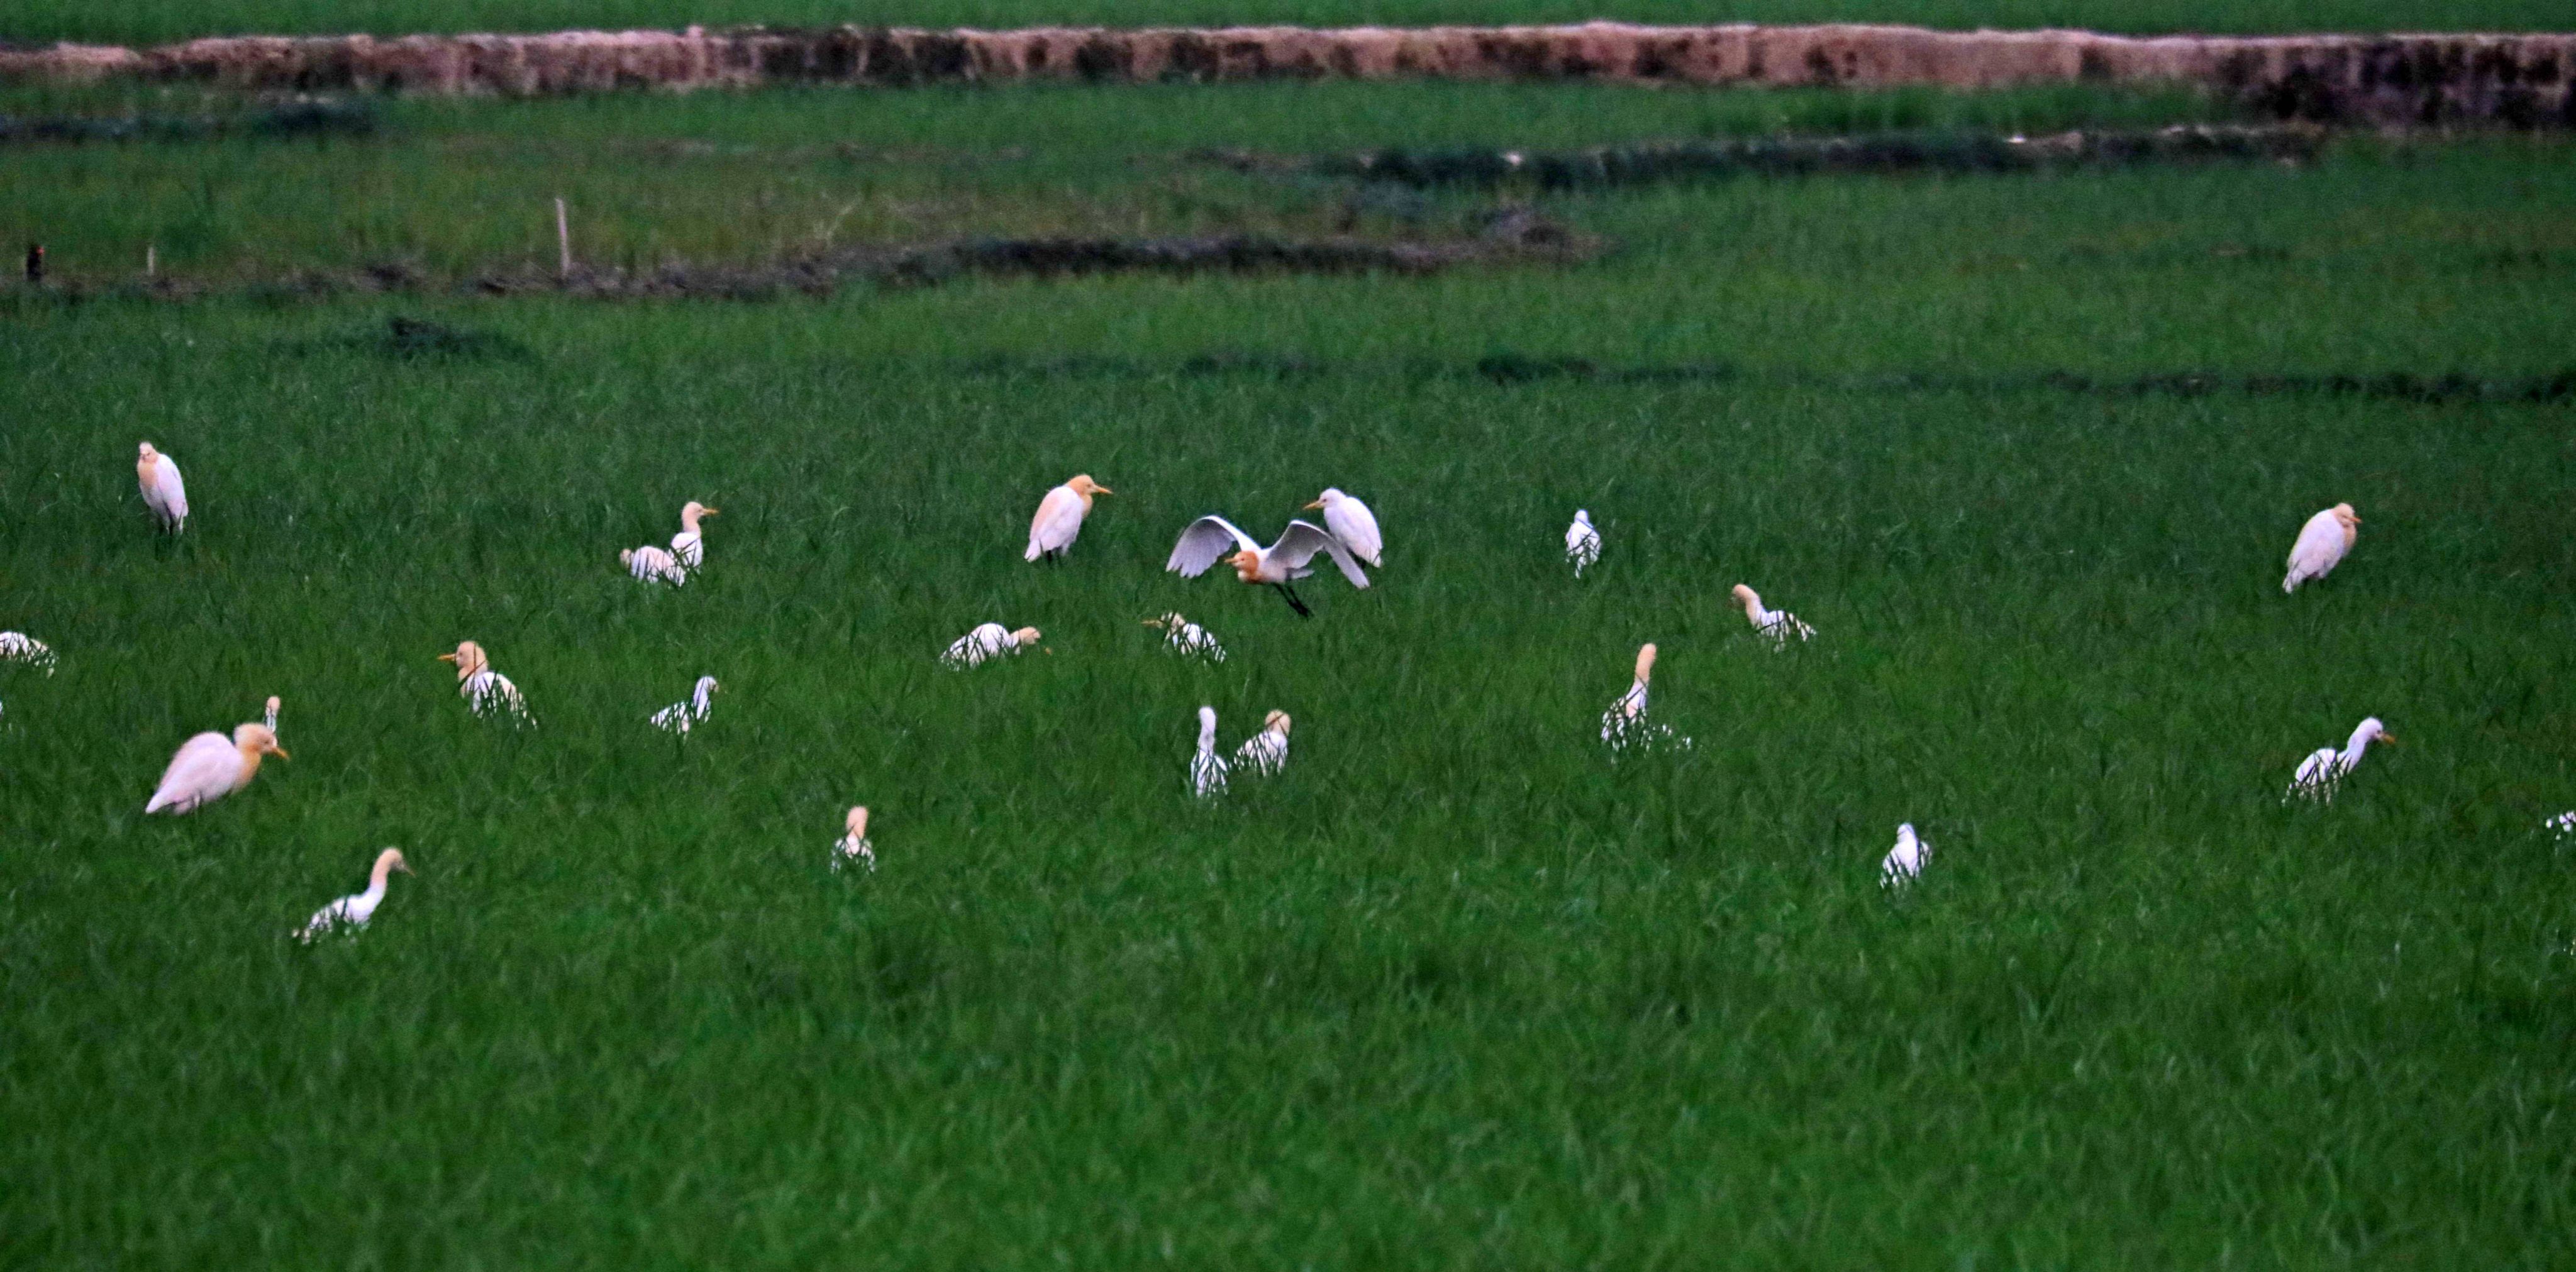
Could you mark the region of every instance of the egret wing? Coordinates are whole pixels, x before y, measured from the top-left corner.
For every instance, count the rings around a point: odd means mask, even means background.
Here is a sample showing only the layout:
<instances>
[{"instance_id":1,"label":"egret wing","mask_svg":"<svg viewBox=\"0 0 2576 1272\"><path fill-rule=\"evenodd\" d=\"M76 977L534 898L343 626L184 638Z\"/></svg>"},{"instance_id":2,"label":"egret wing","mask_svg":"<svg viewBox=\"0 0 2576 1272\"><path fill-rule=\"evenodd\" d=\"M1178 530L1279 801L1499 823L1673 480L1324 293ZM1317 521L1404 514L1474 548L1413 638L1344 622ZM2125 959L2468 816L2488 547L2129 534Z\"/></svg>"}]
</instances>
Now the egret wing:
<instances>
[{"instance_id":1,"label":"egret wing","mask_svg":"<svg viewBox=\"0 0 2576 1272\"><path fill-rule=\"evenodd\" d=\"M209 732L193 736L175 753L145 811L168 807L187 812L213 795L228 790L239 772L240 756L230 739L219 733Z\"/></svg>"},{"instance_id":2,"label":"egret wing","mask_svg":"<svg viewBox=\"0 0 2576 1272\"><path fill-rule=\"evenodd\" d=\"M1278 542L1270 550L1271 556L1294 570L1303 570L1313 556L1320 552L1328 554L1344 576L1357 588L1365 589L1370 585L1366 575L1343 542L1328 531L1303 520L1292 520Z\"/></svg>"},{"instance_id":3,"label":"egret wing","mask_svg":"<svg viewBox=\"0 0 2576 1272\"><path fill-rule=\"evenodd\" d=\"M1042 500L1032 520L1029 542L1025 559L1033 561L1045 553L1068 547L1078 534L1083 518L1080 496L1068 487L1060 486L1050 490Z\"/></svg>"},{"instance_id":4,"label":"egret wing","mask_svg":"<svg viewBox=\"0 0 2576 1272\"><path fill-rule=\"evenodd\" d=\"M2291 570L2306 577L2318 577L2336 565L2344 553L2344 541L2341 527L2329 511L2319 513L2305 524L2296 541L2287 562Z\"/></svg>"},{"instance_id":5,"label":"egret wing","mask_svg":"<svg viewBox=\"0 0 2576 1272\"><path fill-rule=\"evenodd\" d=\"M1165 567L1168 572L1177 572L1185 578L1196 578L1218 561L1238 550L1260 551L1260 545L1240 529L1220 516L1210 515L1196 520L1182 533Z\"/></svg>"},{"instance_id":6,"label":"egret wing","mask_svg":"<svg viewBox=\"0 0 2576 1272\"><path fill-rule=\"evenodd\" d=\"M186 519L188 513L188 505L182 476L176 463L166 454L160 457L154 468L155 484L165 515L174 521Z\"/></svg>"},{"instance_id":7,"label":"egret wing","mask_svg":"<svg viewBox=\"0 0 2576 1272\"><path fill-rule=\"evenodd\" d=\"M1346 497L1324 511L1326 527L1348 548L1352 555L1374 567L1382 564L1383 543L1380 528L1372 512L1365 503L1355 498Z\"/></svg>"}]
</instances>

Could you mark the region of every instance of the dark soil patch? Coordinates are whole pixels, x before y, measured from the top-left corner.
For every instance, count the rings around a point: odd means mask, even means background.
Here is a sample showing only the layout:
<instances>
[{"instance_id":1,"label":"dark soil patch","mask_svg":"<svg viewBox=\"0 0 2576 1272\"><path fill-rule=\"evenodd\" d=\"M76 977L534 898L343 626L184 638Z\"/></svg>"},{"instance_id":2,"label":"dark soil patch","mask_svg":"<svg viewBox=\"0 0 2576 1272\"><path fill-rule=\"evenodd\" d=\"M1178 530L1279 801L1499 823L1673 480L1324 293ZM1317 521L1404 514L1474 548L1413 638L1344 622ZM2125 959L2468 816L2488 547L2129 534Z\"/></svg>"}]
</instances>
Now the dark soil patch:
<instances>
[{"instance_id":1,"label":"dark soil patch","mask_svg":"<svg viewBox=\"0 0 2576 1272\"><path fill-rule=\"evenodd\" d=\"M61 143L152 141L192 141L224 136L282 139L327 136L369 136L381 127L375 108L362 102L316 100L288 103L237 115L93 117L66 116L29 118L0 115L0 144L48 142Z\"/></svg>"}]
</instances>

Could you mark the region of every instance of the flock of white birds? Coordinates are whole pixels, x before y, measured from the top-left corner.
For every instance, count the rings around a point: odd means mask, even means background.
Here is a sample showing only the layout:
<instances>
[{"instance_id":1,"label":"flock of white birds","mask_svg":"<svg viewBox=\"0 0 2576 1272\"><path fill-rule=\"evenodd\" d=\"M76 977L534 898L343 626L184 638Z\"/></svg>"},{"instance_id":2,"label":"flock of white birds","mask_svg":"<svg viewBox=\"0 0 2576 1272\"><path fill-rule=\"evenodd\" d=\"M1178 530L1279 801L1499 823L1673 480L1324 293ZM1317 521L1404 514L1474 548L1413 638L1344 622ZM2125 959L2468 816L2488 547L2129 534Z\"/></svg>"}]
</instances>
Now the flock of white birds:
<instances>
[{"instance_id":1,"label":"flock of white birds","mask_svg":"<svg viewBox=\"0 0 2576 1272\"><path fill-rule=\"evenodd\" d=\"M1194 579L1222 561L1243 584L1273 588L1301 618L1313 613L1292 585L1313 575L1312 560L1325 555L1355 589L1371 586L1365 569L1383 568L1384 540L1378 520L1366 502L1329 488L1305 510L1322 512L1323 526L1296 518L1266 547L1221 515L1203 516L1184 528L1165 570ZM249 786L266 756L292 759L277 738L279 699L271 696L262 722L192 736L177 749L143 811L184 815ZM1292 720L1285 711L1268 711L1262 729L1228 753L1219 747L1215 709L1199 707L1197 743L1188 766L1188 789L1203 801L1224 795L1232 778L1276 775L1287 763ZM1649 693L1658 648L1650 642L1638 650L1632 683L1602 714L1600 738L1612 751L1690 748L1693 740L1649 719ZM1084 474L1046 492L1031 523L1025 560L1060 563L1074 544L1097 496L1115 493ZM473 714L532 729L536 722L516 684L494 668L481 644L468 639L438 659L455 664L460 694ZM2338 503L2305 522L2288 557L2285 594L2332 572L2354 547L2360 522L2350 503ZM704 519L720 510L690 500L668 548L649 545L619 552L620 563L639 581L677 587L705 565ZM2362 721L2342 748L2321 747L2299 764L2285 797L2329 802L2372 744L2397 742L2375 715ZM325 905L296 935L303 939L366 926L383 899L390 873L411 871L399 849L387 847L374 862L367 889ZM146 441L140 447L136 474L146 507L165 534L183 531L190 509L177 462ZM940 654L943 665L962 670L1038 646L1039 629L982 623ZM1815 638L1815 629L1792 613L1767 607L1753 587L1737 583L1731 593L1757 635L1778 651ZM1215 636L1175 612L1144 620L1173 652L1218 662L1227 656ZM719 681L711 675L699 677L689 698L651 714L649 724L683 739L709 717ZM1933 851L1908 822L1881 863L1881 881L1895 887L1917 878ZM1565 556L1577 578L1600 561L1603 537L1586 510L1578 510L1564 535ZM877 867L865 806L848 809L845 836L834 845L832 864ZM53 672L58 659L51 647L23 633L0 631L0 662ZM2543 823L2562 836L2576 837L2576 810Z\"/></svg>"}]
</instances>

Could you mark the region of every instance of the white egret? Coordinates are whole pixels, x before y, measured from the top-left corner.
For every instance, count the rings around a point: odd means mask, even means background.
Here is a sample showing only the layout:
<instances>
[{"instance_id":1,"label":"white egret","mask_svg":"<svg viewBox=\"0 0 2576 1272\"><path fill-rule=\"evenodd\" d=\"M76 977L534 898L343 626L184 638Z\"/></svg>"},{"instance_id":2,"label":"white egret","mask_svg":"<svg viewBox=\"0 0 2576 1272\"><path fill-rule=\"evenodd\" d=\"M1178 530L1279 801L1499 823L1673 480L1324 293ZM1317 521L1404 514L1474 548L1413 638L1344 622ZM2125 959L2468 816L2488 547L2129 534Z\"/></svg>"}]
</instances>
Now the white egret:
<instances>
[{"instance_id":1,"label":"white egret","mask_svg":"<svg viewBox=\"0 0 2576 1272\"><path fill-rule=\"evenodd\" d=\"M650 723L657 729L674 734L684 741L696 723L703 723L710 713L712 697L720 688L717 678L707 674L696 681L691 698L656 711L650 718Z\"/></svg>"},{"instance_id":2,"label":"white egret","mask_svg":"<svg viewBox=\"0 0 2576 1272\"><path fill-rule=\"evenodd\" d=\"M638 581L665 583L673 587L684 586L687 580L687 570L673 554L659 547L647 545L638 548L621 550L619 554L620 563Z\"/></svg>"},{"instance_id":3,"label":"white egret","mask_svg":"<svg viewBox=\"0 0 2576 1272\"><path fill-rule=\"evenodd\" d=\"M2288 571L2282 586L2285 594L2293 592L2305 582L2323 577L2335 568L2355 544L2360 521L2350 503L2339 503L2312 516L2303 526L2287 559Z\"/></svg>"},{"instance_id":4,"label":"white egret","mask_svg":"<svg viewBox=\"0 0 2576 1272\"><path fill-rule=\"evenodd\" d=\"M864 806L852 806L845 817L846 835L835 843L832 866L835 872L852 863L862 864L871 873L877 867L872 845L866 834L869 812Z\"/></svg>"},{"instance_id":5,"label":"white egret","mask_svg":"<svg viewBox=\"0 0 2576 1272\"><path fill-rule=\"evenodd\" d=\"M0 662L19 664L44 671L48 677L54 673L58 661L55 652L43 642L16 631L0 631Z\"/></svg>"},{"instance_id":6,"label":"white egret","mask_svg":"<svg viewBox=\"0 0 2576 1272\"><path fill-rule=\"evenodd\" d=\"M1765 608L1757 592L1747 585L1739 584L1733 587L1732 595L1736 603L1743 608L1750 623L1759 635L1773 642L1775 649L1784 649L1792 638L1803 642L1813 637L1815 630L1792 613Z\"/></svg>"},{"instance_id":7,"label":"white egret","mask_svg":"<svg viewBox=\"0 0 2576 1272\"><path fill-rule=\"evenodd\" d=\"M987 622L976 627L947 647L941 656L941 663L952 670L975 667L986 661L1036 645L1041 635L1039 629L1030 626L1009 631L996 622Z\"/></svg>"},{"instance_id":8,"label":"white egret","mask_svg":"<svg viewBox=\"0 0 2576 1272\"><path fill-rule=\"evenodd\" d=\"M1575 577L1580 578L1585 569L1597 563L1601 552L1601 537L1589 518L1588 510L1578 509L1565 534L1565 548L1567 559L1571 563Z\"/></svg>"},{"instance_id":9,"label":"white egret","mask_svg":"<svg viewBox=\"0 0 2576 1272\"><path fill-rule=\"evenodd\" d=\"M1881 877L1882 886L1900 887L1916 879L1932 854L1933 848L1929 842L1920 839L1910 822L1899 825L1895 844L1883 859Z\"/></svg>"},{"instance_id":10,"label":"white egret","mask_svg":"<svg viewBox=\"0 0 2576 1272\"><path fill-rule=\"evenodd\" d=\"M1327 554L1354 588L1367 589L1369 581L1347 547L1328 530L1301 520L1292 520L1277 542L1265 548L1223 517L1209 514L1192 523L1180 537L1166 564L1166 570L1193 579L1221 560L1232 566L1243 583L1275 587L1298 616L1311 617L1311 611L1289 586L1293 581L1309 577L1313 572L1308 563L1319 552Z\"/></svg>"},{"instance_id":11,"label":"white egret","mask_svg":"<svg viewBox=\"0 0 2576 1272\"><path fill-rule=\"evenodd\" d=\"M1164 646L1171 652L1201 657L1211 662L1223 662L1227 655L1219 642L1201 626L1184 618L1176 612L1142 620L1144 625L1160 629L1165 633Z\"/></svg>"},{"instance_id":12,"label":"white egret","mask_svg":"<svg viewBox=\"0 0 2576 1272\"><path fill-rule=\"evenodd\" d=\"M1374 568L1382 568L1383 541L1379 525L1371 509L1362 501L1336 488L1327 488L1317 500L1304 506L1306 510L1322 510L1326 529L1349 550L1352 556Z\"/></svg>"},{"instance_id":13,"label":"white egret","mask_svg":"<svg viewBox=\"0 0 2576 1272\"><path fill-rule=\"evenodd\" d=\"M274 736L278 727L278 719L281 700L277 695L271 695L265 701L264 725Z\"/></svg>"},{"instance_id":14,"label":"white egret","mask_svg":"<svg viewBox=\"0 0 2576 1272\"><path fill-rule=\"evenodd\" d=\"M1228 763L1218 752L1216 742L1217 717L1213 707L1204 705L1197 710L1200 724L1197 747L1190 765L1190 781L1194 796L1201 799L1212 799L1225 793L1228 777Z\"/></svg>"},{"instance_id":15,"label":"white egret","mask_svg":"<svg viewBox=\"0 0 2576 1272\"><path fill-rule=\"evenodd\" d=\"M456 664L460 694L477 717L507 716L514 724L535 725L518 688L505 676L491 668L486 653L478 643L468 640L460 643L455 652L438 655L438 659Z\"/></svg>"},{"instance_id":16,"label":"white egret","mask_svg":"<svg viewBox=\"0 0 2576 1272\"><path fill-rule=\"evenodd\" d=\"M1271 776L1283 769L1288 757L1291 717L1283 711L1273 710L1266 715L1263 729L1242 743L1235 752L1228 768L1239 771L1248 770L1252 776Z\"/></svg>"},{"instance_id":17,"label":"white egret","mask_svg":"<svg viewBox=\"0 0 2576 1272\"><path fill-rule=\"evenodd\" d=\"M704 552L701 517L719 515L720 510L693 500L685 503L681 511L682 531L674 535L670 541L670 554L682 566L690 570L698 569L703 565Z\"/></svg>"},{"instance_id":18,"label":"white egret","mask_svg":"<svg viewBox=\"0 0 2576 1272\"><path fill-rule=\"evenodd\" d=\"M1111 490L1097 484L1088 474L1077 474L1064 484L1051 489L1043 498L1032 520L1025 560L1034 562L1043 557L1051 561L1060 561L1078 536L1083 523L1092 507L1094 496L1114 494Z\"/></svg>"},{"instance_id":19,"label":"white egret","mask_svg":"<svg viewBox=\"0 0 2576 1272\"><path fill-rule=\"evenodd\" d=\"M273 731L261 724L245 723L236 727L230 737L211 731L192 736L176 751L143 812L185 814L248 785L259 769L263 756L274 754L283 760L292 758L278 743Z\"/></svg>"},{"instance_id":20,"label":"white egret","mask_svg":"<svg viewBox=\"0 0 2576 1272\"><path fill-rule=\"evenodd\" d=\"M2344 748L2321 747L2306 758L2298 768L2284 798L2296 797L2327 802L2331 801L2341 780L2357 766L2368 746L2374 741L2396 744L2396 736L2387 732L2381 720L2375 716L2364 719L2352 732Z\"/></svg>"},{"instance_id":21,"label":"white egret","mask_svg":"<svg viewBox=\"0 0 2576 1272\"><path fill-rule=\"evenodd\" d=\"M2542 824L2543 828L2554 832L2557 838L2563 841L2576 838L2576 810L2570 810L2546 819Z\"/></svg>"},{"instance_id":22,"label":"white egret","mask_svg":"<svg viewBox=\"0 0 2576 1272\"><path fill-rule=\"evenodd\" d=\"M1666 726L1648 722L1648 710L1651 675L1659 651L1654 643L1642 645L1636 658L1632 687L1604 711L1600 738L1614 750L1624 750L1632 746L1643 748L1665 745L1686 749L1692 746L1691 738L1676 735Z\"/></svg>"},{"instance_id":23,"label":"white egret","mask_svg":"<svg viewBox=\"0 0 2576 1272\"><path fill-rule=\"evenodd\" d=\"M175 534L183 529L189 510L183 479L175 461L159 452L149 441L140 443L137 471L140 488L148 509L165 532Z\"/></svg>"},{"instance_id":24,"label":"white egret","mask_svg":"<svg viewBox=\"0 0 2576 1272\"><path fill-rule=\"evenodd\" d=\"M371 869L368 887L362 892L339 898L315 913L297 935L298 940L308 943L340 929L355 930L368 924L386 894L389 875L394 872L413 873L399 848L388 847L381 850Z\"/></svg>"}]
</instances>

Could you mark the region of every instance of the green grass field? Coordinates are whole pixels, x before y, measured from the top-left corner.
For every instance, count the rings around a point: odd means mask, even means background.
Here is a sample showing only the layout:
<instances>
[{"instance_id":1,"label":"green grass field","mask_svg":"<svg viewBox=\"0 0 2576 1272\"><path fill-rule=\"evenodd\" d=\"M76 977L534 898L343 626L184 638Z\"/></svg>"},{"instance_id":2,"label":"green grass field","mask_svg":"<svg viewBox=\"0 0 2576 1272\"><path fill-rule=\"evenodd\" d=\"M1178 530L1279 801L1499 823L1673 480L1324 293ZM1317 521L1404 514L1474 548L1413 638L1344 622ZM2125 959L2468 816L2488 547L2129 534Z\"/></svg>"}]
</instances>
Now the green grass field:
<instances>
[{"instance_id":1,"label":"green grass field","mask_svg":"<svg viewBox=\"0 0 2576 1272\"><path fill-rule=\"evenodd\" d=\"M1694 95L1341 85L1206 94L1191 121L1086 129L1163 92L973 95L958 113L870 94L398 106L373 139L0 149L0 224L49 239L66 281L105 284L144 241L216 290L191 303L9 291L0 302L0 623L54 643L58 675L0 669L0 1265L32 1267L2561 1267L2576 1259L2576 875L2539 820L2576 803L2569 401L2573 153L2562 139L2336 143L2319 163L1985 178L1823 178L1519 198L1617 245L1593 265L1395 278L990 280L747 305L398 296L303 300L261 282L406 253L445 274L540 256L547 244L504 219L561 178L632 253L764 258L809 205L876 200L868 235L1319 227L1349 191L1189 169L1187 149L1590 143L1759 129ZM1311 622L1252 588L1159 572L1181 525L1216 510L1267 533L1328 484L1370 499L1390 539L1376 588L1310 583ZM159 769L187 734L252 719L275 692L292 761L192 817L140 816ZM1298 721L1287 773L1200 808L1184 787L1200 703L1235 743L1276 706ZM1697 747L1610 763L1593 734L1643 640L1661 643L1656 712ZM307 950L284 936L393 843L416 864L363 935ZM524 688L543 727L517 735L470 719L436 654L472 637ZM717 503L706 573L676 594L632 583L615 551L668 538L684 499ZM1062 569L1018 559L1035 498L1077 470L1113 486ZM2282 806L2290 769L2373 713L2396 732L2329 809ZM2367 522L2341 571L2285 599L2280 562L2302 518L2342 498ZM130 474L146 437L184 464L196 513L176 543L150 531ZM1050 652L952 675L937 651L981 621L1040 625ZM1813 646L1775 657L1724 602L1742 580L1821 629ZM1166 658L1137 620L1170 608L1209 625L1234 654L1216 668ZM381 334L401 314L489 337L476 352L404 357ZM685 749L644 723L706 672L726 688ZM1904 819L1938 848L1922 884L1891 898L1875 871ZM827 855L847 804L869 804L880 872L835 875ZM1594 576L1569 578L1557 542L1580 505L1609 540ZM186 256L170 246L192 172L218 212ZM2131 106L1977 106L2063 123ZM2374 378L2455 373L2484 385L2429 395ZM1486 196L1437 194L1418 217L1453 226ZM2214 392L2124 386L2201 371Z\"/></svg>"}]
</instances>

